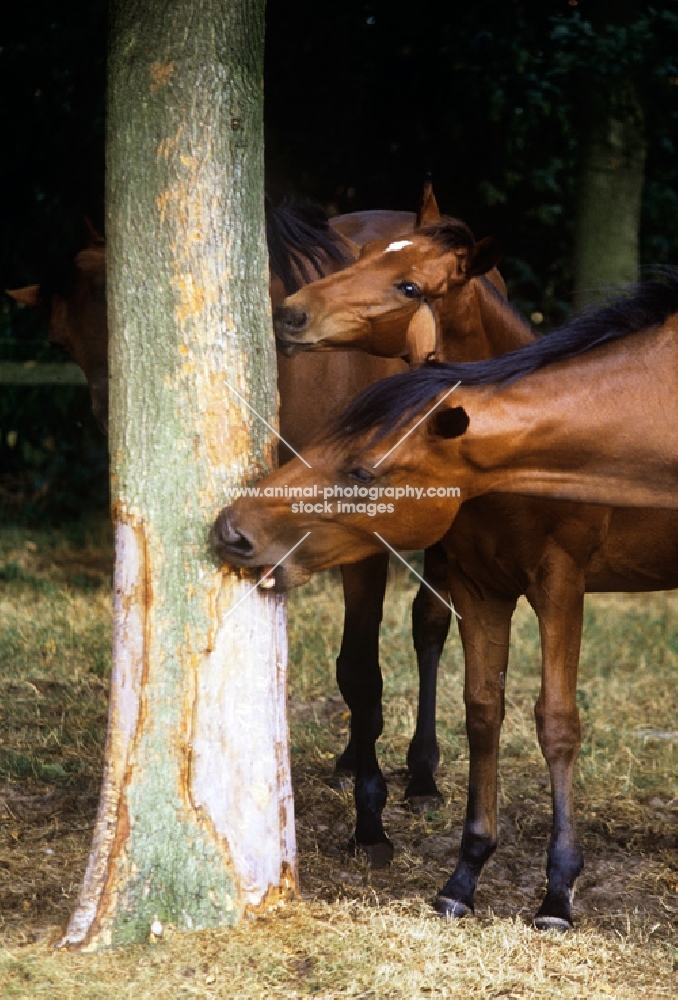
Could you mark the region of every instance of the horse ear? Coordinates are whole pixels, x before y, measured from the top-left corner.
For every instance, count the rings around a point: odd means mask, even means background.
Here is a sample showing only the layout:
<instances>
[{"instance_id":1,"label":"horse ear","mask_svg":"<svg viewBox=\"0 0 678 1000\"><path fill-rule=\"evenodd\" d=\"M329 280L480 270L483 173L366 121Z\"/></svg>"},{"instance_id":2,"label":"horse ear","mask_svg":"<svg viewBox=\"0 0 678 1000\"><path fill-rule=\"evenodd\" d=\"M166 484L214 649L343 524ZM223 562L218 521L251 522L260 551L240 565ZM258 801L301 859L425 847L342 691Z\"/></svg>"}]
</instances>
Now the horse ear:
<instances>
[{"instance_id":1,"label":"horse ear","mask_svg":"<svg viewBox=\"0 0 678 1000\"><path fill-rule=\"evenodd\" d=\"M459 437L466 431L470 423L469 417L464 408L459 406L435 411L429 420L429 430L432 435L445 439L451 439Z\"/></svg>"},{"instance_id":2,"label":"horse ear","mask_svg":"<svg viewBox=\"0 0 678 1000\"><path fill-rule=\"evenodd\" d=\"M485 274L498 265L504 255L503 248L497 239L490 237L486 237L476 242L473 248L469 251L466 272L469 277Z\"/></svg>"},{"instance_id":3,"label":"horse ear","mask_svg":"<svg viewBox=\"0 0 678 1000\"><path fill-rule=\"evenodd\" d=\"M431 179L427 178L424 184L422 199L417 217L416 228L433 224L440 221L441 215L434 193Z\"/></svg>"},{"instance_id":4,"label":"horse ear","mask_svg":"<svg viewBox=\"0 0 678 1000\"><path fill-rule=\"evenodd\" d=\"M343 235L341 236L342 246L353 260L353 261L357 261L361 254L362 248L358 243Z\"/></svg>"},{"instance_id":5,"label":"horse ear","mask_svg":"<svg viewBox=\"0 0 678 1000\"><path fill-rule=\"evenodd\" d=\"M436 317L428 302L422 301L411 320L406 333L407 354L411 365L422 364L430 354L435 353L437 336L437 330Z\"/></svg>"},{"instance_id":6,"label":"horse ear","mask_svg":"<svg viewBox=\"0 0 678 1000\"><path fill-rule=\"evenodd\" d=\"M502 297L507 300L508 296L506 284L501 274L496 268L492 268L487 272L486 276Z\"/></svg>"},{"instance_id":7,"label":"horse ear","mask_svg":"<svg viewBox=\"0 0 678 1000\"><path fill-rule=\"evenodd\" d=\"M6 294L15 301L21 304L36 307L40 306L40 285L35 285L27 286L13 290L6 290Z\"/></svg>"}]
</instances>

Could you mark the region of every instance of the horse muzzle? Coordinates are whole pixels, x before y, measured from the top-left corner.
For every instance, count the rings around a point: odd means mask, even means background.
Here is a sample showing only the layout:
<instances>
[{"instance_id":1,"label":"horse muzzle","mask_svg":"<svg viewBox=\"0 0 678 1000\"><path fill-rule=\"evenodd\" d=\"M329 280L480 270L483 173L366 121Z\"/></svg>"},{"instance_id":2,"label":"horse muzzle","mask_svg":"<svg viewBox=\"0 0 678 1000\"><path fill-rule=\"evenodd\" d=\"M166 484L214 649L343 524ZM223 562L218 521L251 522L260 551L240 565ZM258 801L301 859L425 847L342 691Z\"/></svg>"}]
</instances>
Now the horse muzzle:
<instances>
[{"instance_id":1,"label":"horse muzzle","mask_svg":"<svg viewBox=\"0 0 678 1000\"><path fill-rule=\"evenodd\" d=\"M295 350L307 349L312 345L300 340L309 325L309 316L305 310L296 307L280 305L274 310L273 320L276 342L279 350L286 356L291 356Z\"/></svg>"},{"instance_id":2,"label":"horse muzzle","mask_svg":"<svg viewBox=\"0 0 678 1000\"><path fill-rule=\"evenodd\" d=\"M210 545L213 552L221 561L240 567L252 567L256 565L252 560L255 550L254 544L247 534L234 526L229 509L224 509L218 516L210 532Z\"/></svg>"},{"instance_id":3,"label":"horse muzzle","mask_svg":"<svg viewBox=\"0 0 678 1000\"><path fill-rule=\"evenodd\" d=\"M232 511L228 508L219 514L210 532L210 545L213 552L221 562L238 568L255 570L260 576L259 586L263 589L271 589L277 594L307 583L311 576L311 572L291 559L280 563L271 572L271 567L257 551L255 544L249 535L234 524Z\"/></svg>"}]
</instances>

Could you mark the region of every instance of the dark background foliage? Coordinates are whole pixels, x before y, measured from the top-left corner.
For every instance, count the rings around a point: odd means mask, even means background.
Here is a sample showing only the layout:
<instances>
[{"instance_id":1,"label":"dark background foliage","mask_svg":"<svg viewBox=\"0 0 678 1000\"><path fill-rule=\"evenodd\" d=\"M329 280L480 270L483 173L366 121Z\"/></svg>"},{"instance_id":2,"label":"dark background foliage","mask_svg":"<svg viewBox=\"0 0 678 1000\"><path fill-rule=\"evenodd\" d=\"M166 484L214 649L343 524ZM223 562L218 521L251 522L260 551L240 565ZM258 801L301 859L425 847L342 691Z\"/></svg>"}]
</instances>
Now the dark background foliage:
<instances>
[{"instance_id":1,"label":"dark background foliage","mask_svg":"<svg viewBox=\"0 0 678 1000\"><path fill-rule=\"evenodd\" d=\"M678 258L678 10L671 0L655 4L620 0L610 24L610 0L429 0L351 0L321 4L314 0L267 0L266 127L267 187L274 201L291 196L312 197L333 213L368 208L417 208L424 174L430 170L442 211L465 218L477 235L498 235L507 249L503 269L512 298L526 314L542 313L547 327L561 321L571 304L573 221L578 179L580 122L592 93L621 73L635 82L645 110L648 147L641 228L641 253L644 266L673 262ZM0 288L38 282L83 245L82 217L103 229L105 71L107 4L101 0L29 0L5 8L0 19ZM58 518L105 502L105 443L89 417L87 391L79 388L16 388L0 385L0 509L13 516ZM5 303L0 312L0 360L54 357L44 338L44 317Z\"/></svg>"}]
</instances>

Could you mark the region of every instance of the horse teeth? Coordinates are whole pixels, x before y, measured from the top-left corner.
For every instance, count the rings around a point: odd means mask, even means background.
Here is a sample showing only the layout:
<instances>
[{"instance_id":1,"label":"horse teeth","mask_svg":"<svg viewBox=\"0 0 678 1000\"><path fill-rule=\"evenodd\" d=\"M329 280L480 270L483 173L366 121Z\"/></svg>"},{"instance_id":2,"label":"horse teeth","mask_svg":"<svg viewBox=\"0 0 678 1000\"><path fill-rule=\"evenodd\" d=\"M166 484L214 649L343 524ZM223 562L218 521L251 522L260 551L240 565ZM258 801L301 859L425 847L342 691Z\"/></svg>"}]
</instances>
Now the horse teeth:
<instances>
[{"instance_id":1,"label":"horse teeth","mask_svg":"<svg viewBox=\"0 0 678 1000\"><path fill-rule=\"evenodd\" d=\"M264 578L260 581L259 586L262 589L272 589L275 585L275 579L272 573L271 575Z\"/></svg>"}]
</instances>

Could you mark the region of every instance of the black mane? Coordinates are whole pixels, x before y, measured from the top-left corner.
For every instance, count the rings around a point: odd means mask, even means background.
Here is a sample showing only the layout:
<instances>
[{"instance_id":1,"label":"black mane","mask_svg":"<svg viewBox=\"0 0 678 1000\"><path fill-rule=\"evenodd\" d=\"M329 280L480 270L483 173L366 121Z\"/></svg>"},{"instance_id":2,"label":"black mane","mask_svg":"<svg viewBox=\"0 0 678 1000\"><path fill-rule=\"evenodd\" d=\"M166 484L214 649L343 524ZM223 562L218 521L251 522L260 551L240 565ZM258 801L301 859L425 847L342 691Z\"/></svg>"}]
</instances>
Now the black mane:
<instances>
[{"instance_id":1,"label":"black mane","mask_svg":"<svg viewBox=\"0 0 678 1000\"><path fill-rule=\"evenodd\" d=\"M288 202L274 208L266 196L265 209L267 242L271 272L283 282L286 294L291 294L307 283L323 275L322 265L328 258L341 264L348 263L350 259L341 248L339 235L330 227L327 216L322 208L309 202Z\"/></svg>"},{"instance_id":2,"label":"black mane","mask_svg":"<svg viewBox=\"0 0 678 1000\"><path fill-rule=\"evenodd\" d=\"M374 442L406 423L444 391L460 381L465 388L510 383L551 364L578 356L596 347L663 324L667 318L678 311L678 268L665 268L657 279L641 283L607 304L576 316L554 332L530 344L497 357L477 362L452 364L432 361L412 370L375 382L355 398L329 428L329 437L337 442L374 430Z\"/></svg>"}]
</instances>

